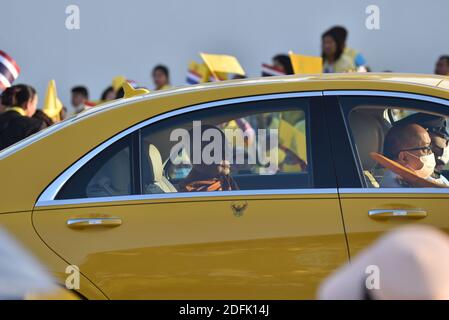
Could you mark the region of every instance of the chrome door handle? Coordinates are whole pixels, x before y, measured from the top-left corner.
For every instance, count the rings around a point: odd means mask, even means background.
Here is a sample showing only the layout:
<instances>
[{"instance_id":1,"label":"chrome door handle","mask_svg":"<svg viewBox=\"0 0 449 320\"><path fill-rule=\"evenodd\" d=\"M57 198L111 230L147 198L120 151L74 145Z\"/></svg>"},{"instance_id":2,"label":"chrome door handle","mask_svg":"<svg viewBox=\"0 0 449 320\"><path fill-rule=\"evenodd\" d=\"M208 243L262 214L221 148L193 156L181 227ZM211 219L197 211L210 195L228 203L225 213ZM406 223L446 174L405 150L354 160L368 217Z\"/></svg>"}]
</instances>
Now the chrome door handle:
<instances>
[{"instance_id":1,"label":"chrome door handle","mask_svg":"<svg viewBox=\"0 0 449 320\"><path fill-rule=\"evenodd\" d=\"M393 217L401 217L417 219L423 218L427 217L427 213L425 210L419 209L372 209L374 210L369 210L368 214L370 218L377 219L381 219Z\"/></svg>"},{"instance_id":2,"label":"chrome door handle","mask_svg":"<svg viewBox=\"0 0 449 320\"><path fill-rule=\"evenodd\" d=\"M67 220L67 225L68 227L76 229L88 227L97 226L114 227L119 226L122 224L122 220L120 218L116 217L98 217L94 218L74 218Z\"/></svg>"}]
</instances>

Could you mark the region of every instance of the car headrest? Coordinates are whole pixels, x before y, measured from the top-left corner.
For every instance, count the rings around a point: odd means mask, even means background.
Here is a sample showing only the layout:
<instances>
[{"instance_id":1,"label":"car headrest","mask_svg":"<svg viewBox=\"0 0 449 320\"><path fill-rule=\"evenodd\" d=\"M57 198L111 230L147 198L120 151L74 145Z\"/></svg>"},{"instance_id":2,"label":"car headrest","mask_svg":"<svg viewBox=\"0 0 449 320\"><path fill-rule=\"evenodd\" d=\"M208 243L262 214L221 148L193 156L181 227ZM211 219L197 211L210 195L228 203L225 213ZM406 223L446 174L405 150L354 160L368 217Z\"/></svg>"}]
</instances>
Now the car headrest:
<instances>
[{"instance_id":1,"label":"car headrest","mask_svg":"<svg viewBox=\"0 0 449 320\"><path fill-rule=\"evenodd\" d=\"M150 179L154 182L158 182L162 180L163 174L163 166L162 159L161 155L159 151L154 145L150 144L148 148L148 156L150 164Z\"/></svg>"},{"instance_id":2,"label":"car headrest","mask_svg":"<svg viewBox=\"0 0 449 320\"><path fill-rule=\"evenodd\" d=\"M384 136L384 128L380 120L373 115L355 110L349 116L350 125L355 142L362 165L363 169L368 169L369 170L375 166L376 162L370 157L370 152L382 153Z\"/></svg>"}]
</instances>

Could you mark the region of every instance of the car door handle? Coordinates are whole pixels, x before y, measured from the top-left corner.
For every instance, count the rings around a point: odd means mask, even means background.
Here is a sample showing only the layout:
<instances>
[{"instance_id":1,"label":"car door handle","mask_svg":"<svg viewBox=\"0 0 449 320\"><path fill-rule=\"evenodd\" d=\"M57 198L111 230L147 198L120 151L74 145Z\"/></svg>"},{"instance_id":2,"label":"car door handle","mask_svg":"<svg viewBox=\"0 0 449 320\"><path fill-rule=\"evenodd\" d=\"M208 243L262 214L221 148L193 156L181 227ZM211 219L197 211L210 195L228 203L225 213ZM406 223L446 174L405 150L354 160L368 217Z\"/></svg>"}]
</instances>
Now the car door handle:
<instances>
[{"instance_id":1,"label":"car door handle","mask_svg":"<svg viewBox=\"0 0 449 320\"><path fill-rule=\"evenodd\" d=\"M427 213L425 210L419 209L372 209L374 210L369 210L369 217L375 219L382 219L394 217L401 217L415 219L419 219L427 217Z\"/></svg>"},{"instance_id":2,"label":"car door handle","mask_svg":"<svg viewBox=\"0 0 449 320\"><path fill-rule=\"evenodd\" d=\"M101 226L108 227L116 227L121 225L122 224L122 220L120 218L116 217L96 217L94 218L91 217L87 218L72 218L68 220L67 221L67 226L74 229L79 229L87 227Z\"/></svg>"}]
</instances>

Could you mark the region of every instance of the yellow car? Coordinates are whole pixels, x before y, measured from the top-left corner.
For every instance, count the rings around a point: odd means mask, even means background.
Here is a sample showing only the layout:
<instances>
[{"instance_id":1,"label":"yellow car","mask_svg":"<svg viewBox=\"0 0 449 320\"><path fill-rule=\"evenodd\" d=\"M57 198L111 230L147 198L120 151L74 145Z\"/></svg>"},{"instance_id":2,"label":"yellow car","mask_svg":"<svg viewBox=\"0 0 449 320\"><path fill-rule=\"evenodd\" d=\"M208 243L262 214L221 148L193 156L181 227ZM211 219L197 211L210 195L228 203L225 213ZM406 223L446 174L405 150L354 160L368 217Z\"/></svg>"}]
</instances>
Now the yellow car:
<instances>
[{"instance_id":1,"label":"yellow car","mask_svg":"<svg viewBox=\"0 0 449 320\"><path fill-rule=\"evenodd\" d=\"M449 80L443 76L391 74L353 74L274 77L230 81L185 87L147 94L128 92L125 98L97 107L49 128L0 152L0 225L9 231L47 267L64 287L69 276L79 269L81 279L75 289L80 296L89 299L290 299L315 298L318 285L326 276L385 231L404 224L425 223L449 230L449 188L379 188L379 179L383 171L369 156L370 152L382 152L383 138L394 122L415 112L421 112L449 116ZM279 166L272 168L262 161L231 164L231 173L239 188L228 191L185 191L182 186L192 167L179 149L172 160L177 128L189 132L200 120L203 125L224 130L232 126L243 128L248 137L244 148L274 132L266 142L270 144L269 153L278 156Z\"/></svg>"}]
</instances>

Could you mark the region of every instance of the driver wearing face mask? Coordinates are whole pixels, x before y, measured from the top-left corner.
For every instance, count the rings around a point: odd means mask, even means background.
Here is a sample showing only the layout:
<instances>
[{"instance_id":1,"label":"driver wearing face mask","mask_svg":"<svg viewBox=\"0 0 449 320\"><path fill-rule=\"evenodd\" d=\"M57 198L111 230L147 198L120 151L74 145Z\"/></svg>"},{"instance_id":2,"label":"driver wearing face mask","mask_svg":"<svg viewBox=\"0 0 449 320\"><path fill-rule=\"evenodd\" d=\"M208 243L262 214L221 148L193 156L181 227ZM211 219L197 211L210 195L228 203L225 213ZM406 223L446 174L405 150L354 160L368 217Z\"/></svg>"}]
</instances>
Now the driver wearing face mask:
<instances>
[{"instance_id":1,"label":"driver wearing face mask","mask_svg":"<svg viewBox=\"0 0 449 320\"><path fill-rule=\"evenodd\" d=\"M409 124L402 126L393 126L387 134L384 143L384 155L388 158L395 161L414 172L418 176L424 179L431 180L436 166L435 156L431 147L431 139L429 133L422 126L415 124ZM387 169L380 184L382 188L414 187L402 179L402 177Z\"/></svg>"},{"instance_id":2,"label":"driver wearing face mask","mask_svg":"<svg viewBox=\"0 0 449 320\"><path fill-rule=\"evenodd\" d=\"M431 148L435 158L435 168L429 179L433 179L435 182L449 186L449 180L442 175L442 171L449 161L449 148L448 144L449 140L449 132L447 126L447 118L430 114L420 113L416 113L405 118L395 123L394 126L403 126L407 124L415 123L427 130L431 139Z\"/></svg>"}]
</instances>

